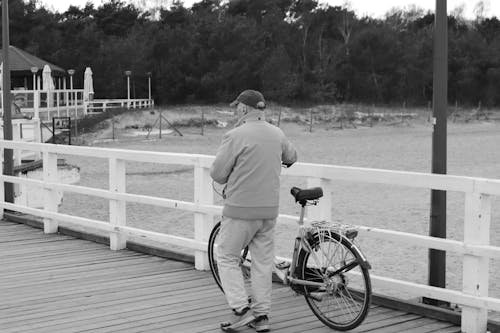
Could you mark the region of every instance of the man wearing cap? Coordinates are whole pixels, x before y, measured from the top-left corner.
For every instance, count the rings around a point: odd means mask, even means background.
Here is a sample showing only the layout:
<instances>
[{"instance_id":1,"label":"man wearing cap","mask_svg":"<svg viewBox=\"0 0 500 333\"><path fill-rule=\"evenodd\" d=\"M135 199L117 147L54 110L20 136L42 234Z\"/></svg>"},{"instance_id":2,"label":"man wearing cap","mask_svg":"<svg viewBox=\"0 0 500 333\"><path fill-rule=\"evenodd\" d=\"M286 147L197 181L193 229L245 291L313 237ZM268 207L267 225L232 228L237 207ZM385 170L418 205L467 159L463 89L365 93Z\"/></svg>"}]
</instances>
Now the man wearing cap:
<instances>
[{"instance_id":1,"label":"man wearing cap","mask_svg":"<svg viewBox=\"0 0 500 333\"><path fill-rule=\"evenodd\" d=\"M278 215L281 165L291 166L297 159L296 151L280 129L266 122L264 111L266 104L262 94L254 90L244 90L230 106L236 106L237 121L234 129L225 134L211 169L211 176L218 184L225 184L225 197L218 249L218 268L227 301L233 312L234 319L220 324L223 330L236 329L250 324L259 332L269 331L269 321L268 316L271 304L272 276L274 261L274 229ZM251 266L251 295L247 295L239 262L241 250L248 246L252 257ZM251 305L247 302L251 296Z\"/></svg>"}]
</instances>

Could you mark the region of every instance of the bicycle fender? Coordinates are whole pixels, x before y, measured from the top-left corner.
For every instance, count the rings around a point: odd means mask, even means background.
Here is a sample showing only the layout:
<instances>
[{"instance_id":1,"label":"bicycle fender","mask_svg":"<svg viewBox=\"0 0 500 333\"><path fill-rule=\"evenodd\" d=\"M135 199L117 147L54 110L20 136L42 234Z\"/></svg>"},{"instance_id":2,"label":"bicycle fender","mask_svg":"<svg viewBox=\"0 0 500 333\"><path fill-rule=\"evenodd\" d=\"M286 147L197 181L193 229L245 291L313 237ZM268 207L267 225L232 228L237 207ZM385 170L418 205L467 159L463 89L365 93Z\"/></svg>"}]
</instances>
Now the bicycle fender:
<instances>
[{"instance_id":1,"label":"bicycle fender","mask_svg":"<svg viewBox=\"0 0 500 333\"><path fill-rule=\"evenodd\" d=\"M368 269L368 270L372 268L370 264L362 252L356 245L351 242L348 243L350 243L350 247L355 249L360 256L361 261L360 263L361 267Z\"/></svg>"}]
</instances>

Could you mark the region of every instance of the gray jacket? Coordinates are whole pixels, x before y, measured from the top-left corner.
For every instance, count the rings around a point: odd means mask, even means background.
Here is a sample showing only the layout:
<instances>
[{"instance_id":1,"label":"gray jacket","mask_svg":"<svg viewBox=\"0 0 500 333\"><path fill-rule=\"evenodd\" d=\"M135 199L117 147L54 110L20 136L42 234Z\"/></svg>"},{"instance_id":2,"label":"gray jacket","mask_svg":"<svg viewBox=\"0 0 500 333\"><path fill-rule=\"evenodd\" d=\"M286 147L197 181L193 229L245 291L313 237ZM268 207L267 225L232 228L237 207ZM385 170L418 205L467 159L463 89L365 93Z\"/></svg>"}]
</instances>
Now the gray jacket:
<instances>
[{"instance_id":1,"label":"gray jacket","mask_svg":"<svg viewBox=\"0 0 500 333\"><path fill-rule=\"evenodd\" d=\"M226 184L226 197L223 212L223 216L240 219L273 219L278 217L281 164L293 164L297 159L297 154L295 149L285 136L281 129L266 122L262 111L253 110L240 119L236 127L224 135L223 140L219 148L214 162L211 168L211 176L218 184Z\"/></svg>"}]
</instances>

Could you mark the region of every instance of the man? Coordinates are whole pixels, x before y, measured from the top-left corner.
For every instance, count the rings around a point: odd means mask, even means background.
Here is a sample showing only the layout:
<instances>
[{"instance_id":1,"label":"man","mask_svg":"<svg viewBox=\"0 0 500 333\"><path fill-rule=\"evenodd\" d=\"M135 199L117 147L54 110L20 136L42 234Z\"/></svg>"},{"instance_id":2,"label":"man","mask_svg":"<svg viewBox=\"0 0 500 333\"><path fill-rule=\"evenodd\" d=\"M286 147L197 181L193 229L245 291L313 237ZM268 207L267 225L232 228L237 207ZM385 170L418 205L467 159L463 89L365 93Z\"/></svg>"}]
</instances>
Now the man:
<instances>
[{"instance_id":1,"label":"man","mask_svg":"<svg viewBox=\"0 0 500 333\"><path fill-rule=\"evenodd\" d=\"M237 122L234 129L225 134L211 169L211 176L218 184L226 184L225 197L218 250L218 267L227 302L232 309L234 316L232 321L221 323L222 330L231 330L250 324L259 332L269 331L269 321L268 316L271 304L272 278L274 259L274 229L278 215L281 165L291 166L297 159L296 151L280 129L266 122L264 111L266 106L264 98L260 92L252 90L244 90L230 106L236 106ZM251 255L251 294L247 295L239 262L241 250L248 245ZM251 309L247 300L251 297L252 303Z\"/></svg>"},{"instance_id":2,"label":"man","mask_svg":"<svg viewBox=\"0 0 500 333\"><path fill-rule=\"evenodd\" d=\"M14 119L26 119L31 120L33 116L24 114L21 110L21 108L24 104L24 99L22 95L15 95L11 93L11 118Z\"/></svg>"}]
</instances>

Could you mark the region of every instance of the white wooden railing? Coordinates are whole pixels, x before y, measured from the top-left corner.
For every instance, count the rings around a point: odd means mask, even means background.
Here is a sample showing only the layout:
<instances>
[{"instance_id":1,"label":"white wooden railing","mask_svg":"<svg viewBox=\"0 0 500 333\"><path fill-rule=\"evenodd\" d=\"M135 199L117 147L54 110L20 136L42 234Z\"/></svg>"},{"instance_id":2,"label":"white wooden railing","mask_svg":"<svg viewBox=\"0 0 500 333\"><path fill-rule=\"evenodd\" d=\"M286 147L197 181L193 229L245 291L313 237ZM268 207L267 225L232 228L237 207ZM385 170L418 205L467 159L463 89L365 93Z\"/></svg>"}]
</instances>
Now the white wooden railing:
<instances>
[{"instance_id":1,"label":"white wooden railing","mask_svg":"<svg viewBox=\"0 0 500 333\"><path fill-rule=\"evenodd\" d=\"M207 269L206 244L214 219L214 215L220 215L222 207L214 205L209 169L214 156L188 154L152 152L83 147L7 141L0 140L0 148L39 151L43 157L43 181L4 175L0 177L0 207L42 217L46 234L57 232L59 224L109 233L111 250L118 250L125 247L127 239L145 239L195 250L195 268ZM462 331L467 333L486 332L488 310L500 311L500 299L488 297L489 275L489 259L500 259L500 247L489 245L492 196L500 196L500 180L385 170L299 163L284 171L284 175L306 177L310 186L323 186L324 196L319 206L308 210L307 220L331 219L333 180L399 185L409 187L461 192L465 194L464 241L442 239L403 232L359 226L359 230L366 236L422 247L458 253L463 256L463 290L444 289L382 276L371 276L375 285L400 291L406 294L441 300L462 305ZM126 193L126 161L167 164L188 165L194 167L194 202ZM195 212L193 239L138 229L126 225L126 202L139 203ZM58 154L85 156L109 160L109 190L57 183L57 158ZM58 213L56 191L72 192L102 198L109 201L109 221L101 221ZM4 182L41 187L46 191L44 210L4 202ZM280 214L279 222L295 222L298 217Z\"/></svg>"},{"instance_id":2,"label":"white wooden railing","mask_svg":"<svg viewBox=\"0 0 500 333\"><path fill-rule=\"evenodd\" d=\"M39 119L43 122L51 122L53 117L58 116L63 116L75 118L83 118L86 114L85 106L83 102L83 89L58 89L56 90L10 90L13 95L12 99L19 106L22 113L36 119ZM3 109L3 97L1 103Z\"/></svg>"},{"instance_id":3,"label":"white wooden railing","mask_svg":"<svg viewBox=\"0 0 500 333\"><path fill-rule=\"evenodd\" d=\"M41 135L40 120L35 118L36 119L12 119L12 135L14 141L33 142L41 142ZM20 166L23 159L39 159L41 156L39 152L16 150L15 149L13 157L14 161L14 166ZM3 121L4 120L0 119L0 127L4 128L3 127Z\"/></svg>"},{"instance_id":4,"label":"white wooden railing","mask_svg":"<svg viewBox=\"0 0 500 333\"><path fill-rule=\"evenodd\" d=\"M149 108L154 107L154 100L150 99L95 99L86 103L86 109L89 114L105 112L107 109L120 108L136 109L139 108Z\"/></svg>"},{"instance_id":5,"label":"white wooden railing","mask_svg":"<svg viewBox=\"0 0 500 333\"><path fill-rule=\"evenodd\" d=\"M99 113L104 112L108 109L117 108L124 108L133 109L154 107L154 100L150 99L97 99L88 101L84 100L84 89L57 89L55 90L10 90L13 95L13 100L17 100L17 103L23 114L39 119L44 123L51 122L53 117L70 117L79 119L84 117L88 114ZM0 93L0 112L3 112L3 101Z\"/></svg>"}]
</instances>

